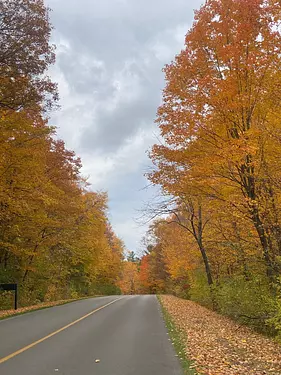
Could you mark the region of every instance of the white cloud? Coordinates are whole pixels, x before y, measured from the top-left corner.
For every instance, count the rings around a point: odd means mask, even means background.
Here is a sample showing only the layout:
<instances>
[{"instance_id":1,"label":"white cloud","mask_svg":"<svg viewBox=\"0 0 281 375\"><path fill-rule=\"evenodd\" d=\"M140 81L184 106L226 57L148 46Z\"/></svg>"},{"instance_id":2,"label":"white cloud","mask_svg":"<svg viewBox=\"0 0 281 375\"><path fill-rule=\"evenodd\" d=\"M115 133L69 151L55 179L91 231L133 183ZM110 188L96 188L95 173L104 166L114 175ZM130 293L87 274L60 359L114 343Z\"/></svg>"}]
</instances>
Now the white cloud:
<instances>
[{"instance_id":1,"label":"white cloud","mask_svg":"<svg viewBox=\"0 0 281 375\"><path fill-rule=\"evenodd\" d=\"M58 81L62 109L52 116L51 123L58 126L58 136L64 139L68 148L73 149L82 158L84 174L89 177L93 189L108 191L111 220L116 231L125 241L128 248L135 251L140 248L138 244L146 228L139 228L135 223L134 218L139 215L136 210L141 209L143 202L153 196L153 191L142 190L147 183L143 175L150 165L146 152L156 140L157 129L154 121L164 85L163 66L171 61L184 45L184 37L193 18L192 9L200 6L204 0L141 0L48 0L47 2L52 9L51 20L55 27L53 39L57 47L57 62L50 72L54 81Z\"/></svg>"}]
</instances>

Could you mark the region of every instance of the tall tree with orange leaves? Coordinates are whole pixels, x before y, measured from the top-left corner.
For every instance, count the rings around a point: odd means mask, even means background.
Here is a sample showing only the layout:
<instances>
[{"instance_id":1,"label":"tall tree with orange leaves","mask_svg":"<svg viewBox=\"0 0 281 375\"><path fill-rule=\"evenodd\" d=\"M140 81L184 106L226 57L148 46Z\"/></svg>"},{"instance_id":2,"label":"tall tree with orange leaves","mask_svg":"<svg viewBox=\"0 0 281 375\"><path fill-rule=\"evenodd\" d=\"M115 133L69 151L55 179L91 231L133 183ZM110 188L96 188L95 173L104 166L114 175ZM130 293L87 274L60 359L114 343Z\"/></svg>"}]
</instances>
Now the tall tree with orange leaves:
<instances>
[{"instance_id":1,"label":"tall tree with orange leaves","mask_svg":"<svg viewBox=\"0 0 281 375\"><path fill-rule=\"evenodd\" d=\"M223 202L226 208L236 212L245 221L250 220L259 238L268 277L272 282L281 269L277 259L281 255L280 188L281 169L278 160L281 154L280 132L281 68L281 38L279 25L281 16L281 6L279 2L260 0L208 0L195 15L195 22L186 36L185 47L172 63L165 67L167 84L164 93L163 103L159 109L157 119L165 144L153 146L150 156L157 168L148 177L153 183L161 185L164 192L177 196L193 196L199 195Z\"/></svg>"}]
</instances>

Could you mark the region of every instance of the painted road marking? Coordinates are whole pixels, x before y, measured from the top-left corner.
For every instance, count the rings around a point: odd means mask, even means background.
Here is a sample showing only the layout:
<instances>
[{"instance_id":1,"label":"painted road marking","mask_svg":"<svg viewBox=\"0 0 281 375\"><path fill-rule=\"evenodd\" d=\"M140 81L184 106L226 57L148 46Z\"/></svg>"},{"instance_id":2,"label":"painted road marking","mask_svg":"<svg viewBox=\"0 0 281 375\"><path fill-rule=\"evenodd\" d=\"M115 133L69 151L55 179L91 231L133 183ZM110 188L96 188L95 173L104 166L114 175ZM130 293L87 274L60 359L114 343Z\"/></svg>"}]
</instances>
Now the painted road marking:
<instances>
[{"instance_id":1,"label":"painted road marking","mask_svg":"<svg viewBox=\"0 0 281 375\"><path fill-rule=\"evenodd\" d=\"M14 352L9 355L2 358L0 358L0 364L5 362L14 357L28 350L51 337L61 332L74 325L90 316L99 311L116 302L123 298L124 297L121 297L117 299L96 309L67 325L44 337Z\"/></svg>"}]
</instances>

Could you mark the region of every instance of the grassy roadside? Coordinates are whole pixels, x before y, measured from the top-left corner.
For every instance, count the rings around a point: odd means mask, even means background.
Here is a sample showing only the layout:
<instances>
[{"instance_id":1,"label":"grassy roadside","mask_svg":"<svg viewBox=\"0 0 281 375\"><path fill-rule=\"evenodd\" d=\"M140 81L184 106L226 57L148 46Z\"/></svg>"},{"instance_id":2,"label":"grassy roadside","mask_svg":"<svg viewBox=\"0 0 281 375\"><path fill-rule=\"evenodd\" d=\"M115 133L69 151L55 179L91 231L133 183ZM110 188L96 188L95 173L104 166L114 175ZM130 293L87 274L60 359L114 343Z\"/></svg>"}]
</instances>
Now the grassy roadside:
<instances>
[{"instance_id":1,"label":"grassy roadside","mask_svg":"<svg viewBox=\"0 0 281 375\"><path fill-rule=\"evenodd\" d=\"M84 297L73 299L68 300L64 300L49 302L44 303L36 305L20 308L17 310L6 310L0 311L0 321L12 317L25 314L30 312L47 309L52 307L59 306L78 301L91 298L102 297L100 296L90 296L88 297Z\"/></svg>"},{"instance_id":2,"label":"grassy roadside","mask_svg":"<svg viewBox=\"0 0 281 375\"><path fill-rule=\"evenodd\" d=\"M163 305L161 300L161 296L158 295L157 297L162 309L164 320L169 333L170 338L172 342L178 357L182 366L184 375L201 375L196 372L194 368L194 364L188 357L186 353L186 347L185 343L186 341L186 337L182 331L177 327L173 320L171 316L168 312Z\"/></svg>"}]
</instances>

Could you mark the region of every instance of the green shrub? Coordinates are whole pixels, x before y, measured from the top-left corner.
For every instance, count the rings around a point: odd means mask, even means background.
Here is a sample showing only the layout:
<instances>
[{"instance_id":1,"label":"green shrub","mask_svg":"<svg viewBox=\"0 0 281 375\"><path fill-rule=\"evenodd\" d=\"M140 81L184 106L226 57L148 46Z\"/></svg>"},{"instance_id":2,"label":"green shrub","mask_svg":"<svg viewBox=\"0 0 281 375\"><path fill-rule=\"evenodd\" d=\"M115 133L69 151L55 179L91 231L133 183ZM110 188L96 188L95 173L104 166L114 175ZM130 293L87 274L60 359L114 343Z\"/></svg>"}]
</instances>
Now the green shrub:
<instances>
[{"instance_id":1,"label":"green shrub","mask_svg":"<svg viewBox=\"0 0 281 375\"><path fill-rule=\"evenodd\" d=\"M8 291L0 291L0 310L6 310L13 309L14 307L14 292Z\"/></svg>"},{"instance_id":2,"label":"green shrub","mask_svg":"<svg viewBox=\"0 0 281 375\"><path fill-rule=\"evenodd\" d=\"M267 325L272 329L276 331L276 336L279 342L281 342L281 278L280 276L277 280L275 287L276 289L276 296L274 302L274 316L273 316L266 321Z\"/></svg>"},{"instance_id":3,"label":"green shrub","mask_svg":"<svg viewBox=\"0 0 281 375\"><path fill-rule=\"evenodd\" d=\"M102 295L121 295L122 293L120 289L120 288L113 284L96 284L93 288L93 294Z\"/></svg>"},{"instance_id":4,"label":"green shrub","mask_svg":"<svg viewBox=\"0 0 281 375\"><path fill-rule=\"evenodd\" d=\"M190 294L190 299L204 306L212 309L213 307L213 300L210 288L207 282L207 280L204 274L200 272L196 272L193 277L191 282L191 286L189 294Z\"/></svg>"},{"instance_id":5,"label":"green shrub","mask_svg":"<svg viewBox=\"0 0 281 375\"><path fill-rule=\"evenodd\" d=\"M276 299L274 291L266 278L258 275L247 281L242 275L234 276L227 278L221 279L219 284L216 284L210 288L204 275L199 273L195 275L191 284L190 296L192 300L202 305L215 310L222 314L230 317L242 323L250 326L262 333L273 335L279 330L281 335L281 279L280 282L279 298Z\"/></svg>"},{"instance_id":6,"label":"green shrub","mask_svg":"<svg viewBox=\"0 0 281 375\"><path fill-rule=\"evenodd\" d=\"M230 279L223 280L216 288L216 299L220 313L227 315L243 323L251 326L257 330L264 333L273 334L273 332L266 323L269 318L274 315L275 307L275 302L274 295L266 278L259 276L247 281L243 276L237 276Z\"/></svg>"}]
</instances>

